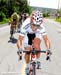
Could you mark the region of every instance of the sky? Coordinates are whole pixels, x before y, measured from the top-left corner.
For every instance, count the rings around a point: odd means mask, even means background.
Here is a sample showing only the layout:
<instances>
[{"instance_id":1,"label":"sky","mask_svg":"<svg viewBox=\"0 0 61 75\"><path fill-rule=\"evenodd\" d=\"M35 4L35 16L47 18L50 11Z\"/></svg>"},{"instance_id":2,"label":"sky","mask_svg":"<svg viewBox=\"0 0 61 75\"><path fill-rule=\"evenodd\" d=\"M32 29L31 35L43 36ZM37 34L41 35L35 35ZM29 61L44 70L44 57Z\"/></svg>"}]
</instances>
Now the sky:
<instances>
[{"instance_id":1,"label":"sky","mask_svg":"<svg viewBox=\"0 0 61 75\"><path fill-rule=\"evenodd\" d=\"M61 7L61 0L28 0L28 1L30 5L30 6L34 6L43 7L52 8L57 9ZM58 5L59 3L59 7Z\"/></svg>"}]
</instances>

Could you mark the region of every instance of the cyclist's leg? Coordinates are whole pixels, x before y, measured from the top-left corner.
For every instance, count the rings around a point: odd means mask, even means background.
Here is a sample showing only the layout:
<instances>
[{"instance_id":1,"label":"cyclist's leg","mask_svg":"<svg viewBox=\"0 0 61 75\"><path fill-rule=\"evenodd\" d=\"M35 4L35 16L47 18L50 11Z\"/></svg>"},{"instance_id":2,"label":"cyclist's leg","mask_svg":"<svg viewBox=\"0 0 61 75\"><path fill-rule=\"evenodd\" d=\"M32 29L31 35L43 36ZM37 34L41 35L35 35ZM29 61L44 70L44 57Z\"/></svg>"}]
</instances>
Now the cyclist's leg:
<instances>
[{"instance_id":1,"label":"cyclist's leg","mask_svg":"<svg viewBox=\"0 0 61 75\"><path fill-rule=\"evenodd\" d=\"M40 46L41 40L38 38L34 38L33 42L33 46L32 47L36 50L41 50ZM36 57L39 58L40 57L40 53L36 53Z\"/></svg>"},{"instance_id":2,"label":"cyclist's leg","mask_svg":"<svg viewBox=\"0 0 61 75\"><path fill-rule=\"evenodd\" d=\"M30 60L30 52L29 54L25 53L25 60L26 64L28 64ZM31 47L25 47L25 51L26 50L30 51L31 49Z\"/></svg>"},{"instance_id":3,"label":"cyclist's leg","mask_svg":"<svg viewBox=\"0 0 61 75\"><path fill-rule=\"evenodd\" d=\"M35 50L39 51L37 50L41 50L40 45L41 41L40 37L42 36L34 38L33 42L33 46L32 46ZM36 63L37 63L36 67L39 69L41 69L40 57L40 53L36 53L36 58L37 56ZM39 35L40 35L40 34L39 33Z\"/></svg>"},{"instance_id":4,"label":"cyclist's leg","mask_svg":"<svg viewBox=\"0 0 61 75\"><path fill-rule=\"evenodd\" d=\"M10 39L12 39L13 35L13 29L11 29L10 32Z\"/></svg>"},{"instance_id":5,"label":"cyclist's leg","mask_svg":"<svg viewBox=\"0 0 61 75\"><path fill-rule=\"evenodd\" d=\"M29 43L29 38L26 36L28 35L26 35L23 42L24 49L30 51L31 49L31 45L29 45L28 41ZM30 54L25 53L25 60L26 64L28 64L30 60Z\"/></svg>"},{"instance_id":6,"label":"cyclist's leg","mask_svg":"<svg viewBox=\"0 0 61 75\"><path fill-rule=\"evenodd\" d=\"M10 33L11 37L10 35L11 39L13 37L14 29L15 28L13 24L11 22L10 31Z\"/></svg>"},{"instance_id":7,"label":"cyclist's leg","mask_svg":"<svg viewBox=\"0 0 61 75\"><path fill-rule=\"evenodd\" d=\"M25 58L26 66L25 70L26 74L29 74L29 70L30 62L30 52L29 54L25 53L25 57L23 58ZM25 51L26 50L30 51L31 49L31 47L25 47Z\"/></svg>"},{"instance_id":8,"label":"cyclist's leg","mask_svg":"<svg viewBox=\"0 0 61 75\"><path fill-rule=\"evenodd\" d=\"M33 46L35 50L41 50L40 43L41 45L42 37L40 33L36 33L36 36L33 41ZM41 57L40 56L40 53L36 53L37 58Z\"/></svg>"}]
</instances>

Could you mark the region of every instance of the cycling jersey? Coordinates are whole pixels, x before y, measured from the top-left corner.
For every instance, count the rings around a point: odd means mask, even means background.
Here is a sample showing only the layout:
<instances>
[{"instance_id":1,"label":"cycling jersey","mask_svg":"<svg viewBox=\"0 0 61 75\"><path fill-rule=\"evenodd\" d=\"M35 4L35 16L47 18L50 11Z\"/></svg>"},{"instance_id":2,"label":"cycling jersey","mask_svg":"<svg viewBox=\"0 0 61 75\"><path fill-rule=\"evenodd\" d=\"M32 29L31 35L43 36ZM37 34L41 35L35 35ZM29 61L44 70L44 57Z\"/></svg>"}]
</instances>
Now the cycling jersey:
<instances>
[{"instance_id":1,"label":"cycling jersey","mask_svg":"<svg viewBox=\"0 0 61 75\"><path fill-rule=\"evenodd\" d=\"M42 25L44 24L40 25L40 26L36 31L32 31L32 29L30 23L30 18L27 18L24 22L21 28L21 32L20 35L24 36L25 35L28 33L35 33L36 35L39 34L40 35L41 34L42 35L46 35L46 31L44 26Z\"/></svg>"},{"instance_id":2,"label":"cycling jersey","mask_svg":"<svg viewBox=\"0 0 61 75\"><path fill-rule=\"evenodd\" d=\"M12 14L11 17L11 23L13 21L17 21L18 23L19 19L19 16L16 12Z\"/></svg>"},{"instance_id":3,"label":"cycling jersey","mask_svg":"<svg viewBox=\"0 0 61 75\"><path fill-rule=\"evenodd\" d=\"M24 22L22 26L21 27L20 34L21 36L25 36L25 37L23 41L23 46L25 47L33 45L32 44L32 43L31 39L36 38L42 39L42 36L47 34L44 26L42 25L44 24L40 25L40 26L37 30L33 31L32 30L30 23L30 18L27 18ZM29 34L31 35L28 35ZM30 37L30 38L29 39L29 37ZM30 41L31 41L31 42L30 43Z\"/></svg>"}]
</instances>

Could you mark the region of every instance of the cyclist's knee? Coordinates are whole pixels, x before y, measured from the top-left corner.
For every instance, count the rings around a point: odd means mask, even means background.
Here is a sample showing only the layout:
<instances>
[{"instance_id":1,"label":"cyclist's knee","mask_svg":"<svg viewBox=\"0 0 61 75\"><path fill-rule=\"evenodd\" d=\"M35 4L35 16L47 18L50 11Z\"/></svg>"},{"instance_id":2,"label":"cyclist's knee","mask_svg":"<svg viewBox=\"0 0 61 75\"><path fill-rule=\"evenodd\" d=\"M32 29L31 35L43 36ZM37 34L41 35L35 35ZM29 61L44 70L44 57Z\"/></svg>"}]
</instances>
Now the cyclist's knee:
<instances>
[{"instance_id":1,"label":"cyclist's knee","mask_svg":"<svg viewBox=\"0 0 61 75\"><path fill-rule=\"evenodd\" d=\"M30 59L30 54L25 54L25 59L26 63L29 63Z\"/></svg>"},{"instance_id":2,"label":"cyclist's knee","mask_svg":"<svg viewBox=\"0 0 61 75\"><path fill-rule=\"evenodd\" d=\"M26 50L30 51L31 49L31 47L25 47L25 51Z\"/></svg>"}]
</instances>

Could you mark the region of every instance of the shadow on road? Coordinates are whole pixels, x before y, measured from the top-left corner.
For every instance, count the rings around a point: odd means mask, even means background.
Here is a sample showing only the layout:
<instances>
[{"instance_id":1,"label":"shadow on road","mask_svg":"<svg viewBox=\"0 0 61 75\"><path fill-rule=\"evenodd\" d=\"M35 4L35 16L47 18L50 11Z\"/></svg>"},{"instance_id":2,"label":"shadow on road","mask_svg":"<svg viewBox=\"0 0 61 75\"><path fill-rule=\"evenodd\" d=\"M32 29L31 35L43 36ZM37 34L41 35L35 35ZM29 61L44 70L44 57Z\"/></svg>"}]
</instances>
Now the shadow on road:
<instances>
[{"instance_id":1,"label":"shadow on road","mask_svg":"<svg viewBox=\"0 0 61 75\"><path fill-rule=\"evenodd\" d=\"M9 40L8 43L11 43L16 44L17 40L16 38L13 38Z\"/></svg>"}]
</instances>

